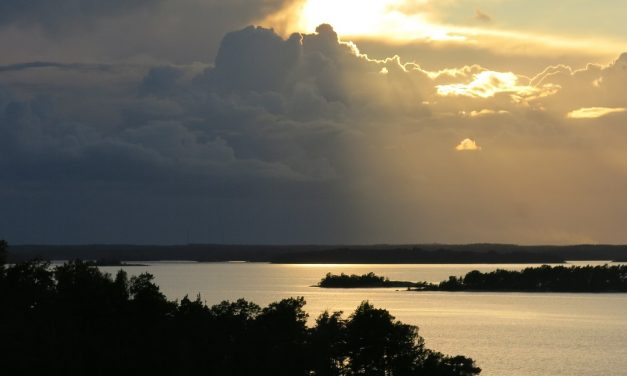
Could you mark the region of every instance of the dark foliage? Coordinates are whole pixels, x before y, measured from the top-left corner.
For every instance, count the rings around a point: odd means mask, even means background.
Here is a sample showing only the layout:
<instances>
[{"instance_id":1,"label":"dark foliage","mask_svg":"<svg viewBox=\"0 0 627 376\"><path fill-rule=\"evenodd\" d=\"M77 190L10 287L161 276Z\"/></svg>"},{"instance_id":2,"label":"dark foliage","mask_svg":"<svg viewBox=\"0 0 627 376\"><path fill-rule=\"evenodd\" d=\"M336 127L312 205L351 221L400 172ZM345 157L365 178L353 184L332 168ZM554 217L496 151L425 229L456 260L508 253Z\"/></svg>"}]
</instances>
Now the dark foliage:
<instances>
[{"instance_id":1,"label":"dark foliage","mask_svg":"<svg viewBox=\"0 0 627 376\"><path fill-rule=\"evenodd\" d=\"M498 269L492 272L484 273L475 270L467 273L465 277L450 276L448 280L435 284L423 282L391 281L384 277L371 273L361 275L348 275L344 274L336 275L329 273L319 282L318 286L328 288L352 288L405 287L416 290L443 291L511 291L536 292L627 292L627 265L577 266L568 267L544 265L540 267L528 268L521 271L513 271Z\"/></svg>"},{"instance_id":2,"label":"dark foliage","mask_svg":"<svg viewBox=\"0 0 627 376\"><path fill-rule=\"evenodd\" d=\"M496 270L485 274L475 270L467 273L465 277L451 277L446 281L441 282L438 286L431 286L435 289L449 291L467 290L476 291L527 291L550 292L627 292L627 265L579 266L568 267L562 266L553 267L544 265L536 268L527 268L521 271Z\"/></svg>"},{"instance_id":3,"label":"dark foliage","mask_svg":"<svg viewBox=\"0 0 627 376\"><path fill-rule=\"evenodd\" d=\"M179 302L168 301L155 284L150 274L143 274L129 279L123 270L114 277L99 271L95 264L75 261L53 268L47 262L29 261L4 268L0 278L0 350L3 374L12 375L48 374L53 375L171 374L302 376L309 375L390 375L394 376L427 375L477 375L480 371L470 359L461 356L451 357L426 349L416 327L400 323L386 311L364 302L345 320L339 312L321 314L313 327L308 327L303 298L285 299L263 308L244 300L225 302L209 307L198 296L194 301L186 297Z\"/></svg>"},{"instance_id":4,"label":"dark foliage","mask_svg":"<svg viewBox=\"0 0 627 376\"><path fill-rule=\"evenodd\" d=\"M319 282L318 286L325 288L363 288L406 287L412 287L417 285L415 283L402 281L392 281L387 278L379 276L371 272L363 275L349 275L342 273L339 275L334 275L328 272L325 277Z\"/></svg>"},{"instance_id":5,"label":"dark foliage","mask_svg":"<svg viewBox=\"0 0 627 376\"><path fill-rule=\"evenodd\" d=\"M7 257L8 249L7 251L8 246L5 240L0 240L0 274L1 276L4 272L5 265L7 261L8 255Z\"/></svg>"}]
</instances>

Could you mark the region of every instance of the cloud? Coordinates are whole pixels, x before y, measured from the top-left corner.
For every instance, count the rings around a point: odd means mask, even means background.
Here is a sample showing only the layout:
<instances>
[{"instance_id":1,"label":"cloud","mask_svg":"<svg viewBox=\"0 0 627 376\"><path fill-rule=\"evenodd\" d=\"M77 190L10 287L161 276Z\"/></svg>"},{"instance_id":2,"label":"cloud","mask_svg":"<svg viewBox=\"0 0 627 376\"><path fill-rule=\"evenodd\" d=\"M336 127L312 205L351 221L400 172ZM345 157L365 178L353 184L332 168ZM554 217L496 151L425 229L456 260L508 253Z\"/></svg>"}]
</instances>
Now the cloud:
<instances>
[{"instance_id":1,"label":"cloud","mask_svg":"<svg viewBox=\"0 0 627 376\"><path fill-rule=\"evenodd\" d=\"M508 94L516 101L533 98L537 96L545 96L554 94L557 90L555 86L548 84L541 87L520 83L520 77L511 72L496 72L487 70L473 75L472 81L468 83L460 83L441 85L437 86L438 94L442 96L463 96L479 98L489 98L501 94Z\"/></svg>"},{"instance_id":2,"label":"cloud","mask_svg":"<svg viewBox=\"0 0 627 376\"><path fill-rule=\"evenodd\" d=\"M508 2L494 1L490 5L501 17L499 25L488 25L493 18L477 7L473 16L468 18L468 1L396 0L382 0L365 3L355 0L332 1L328 0L304 0L299 3L292 3L262 20L262 24L280 30L284 37L295 31L312 31L321 22L333 23L342 37L361 42L374 40L378 44L387 43L397 46L418 46L422 44L433 48L437 51L466 49L466 51L481 50L496 56L496 60L514 58L535 61L549 59L560 59L567 55L593 57L599 61L605 61L617 52L627 47L614 27L608 27L613 33L583 39L577 26L579 19L573 19L568 23L554 21L549 29L539 24L530 9L513 6ZM539 8L555 13L557 19L570 17L550 3ZM615 19L614 14L598 7L607 19ZM360 17L345 17L356 12ZM589 11L575 5L579 12ZM511 17L512 13L520 17ZM616 18L614 23L621 23Z\"/></svg>"},{"instance_id":3,"label":"cloud","mask_svg":"<svg viewBox=\"0 0 627 376\"><path fill-rule=\"evenodd\" d=\"M0 57L0 64L12 64L36 61L50 61L80 63L103 62L122 62L160 64L190 64L201 61L212 63L215 57L222 38L227 32L243 28L299 0L248 0L244 1L202 0L115 0L111 1L83 0L9 0L0 2L0 44L4 50Z\"/></svg>"},{"instance_id":4,"label":"cloud","mask_svg":"<svg viewBox=\"0 0 627 376\"><path fill-rule=\"evenodd\" d=\"M623 240L624 193L626 186L624 140L627 135L616 116L597 117L595 127L572 127L564 114L575 108L624 108L626 54L608 65L590 65L580 70L563 65L542 69L530 78L520 73L496 71L477 64L455 66L455 60L431 70L397 55L376 59L361 52L356 44L341 41L331 25L321 25L315 32L282 37L268 28L248 27L227 34L216 49L217 58L196 63L178 64L148 59L94 62L30 62L0 67L0 202L4 213L0 225L9 240L36 242L135 242L174 243L186 241L188 230L194 242L338 243L507 241L512 242L554 242L558 233L610 241ZM462 140L456 149L462 151L482 150L475 140L491 140L489 154L477 153L470 159L451 152L454 140Z\"/></svg>"},{"instance_id":5,"label":"cloud","mask_svg":"<svg viewBox=\"0 0 627 376\"><path fill-rule=\"evenodd\" d=\"M627 108L617 108L595 107L591 107L587 108L583 108L569 112L567 115L567 118L576 119L594 119L606 116L611 114L620 113L627 111Z\"/></svg>"},{"instance_id":6,"label":"cloud","mask_svg":"<svg viewBox=\"0 0 627 376\"><path fill-rule=\"evenodd\" d=\"M472 118L476 118L481 117L497 115L505 115L510 114L510 112L503 110L482 109L483 110L476 111L478 110L473 110L469 112L463 111L462 110L462 114L468 116Z\"/></svg>"},{"instance_id":7,"label":"cloud","mask_svg":"<svg viewBox=\"0 0 627 376\"><path fill-rule=\"evenodd\" d=\"M553 111L565 113L573 112L573 115L581 115L572 109L599 108L625 108L625 102L623 98L625 88L627 84L627 57L625 53L608 65L590 64L580 69L574 69L568 66L560 65L547 68L539 74L532 78L532 84L537 86L552 85L560 88L556 94L544 100L545 106L549 106ZM599 111L583 111L589 113L599 113Z\"/></svg>"},{"instance_id":8,"label":"cloud","mask_svg":"<svg viewBox=\"0 0 627 376\"><path fill-rule=\"evenodd\" d=\"M0 3L0 26L13 25L35 25L40 26L50 31L56 31L89 25L93 21L118 15L144 7L150 7L158 4L163 0L112 0L106 1L86 0L5 0Z\"/></svg>"},{"instance_id":9,"label":"cloud","mask_svg":"<svg viewBox=\"0 0 627 376\"><path fill-rule=\"evenodd\" d=\"M474 140L467 138L463 140L454 148L458 151L481 151L482 149Z\"/></svg>"},{"instance_id":10,"label":"cloud","mask_svg":"<svg viewBox=\"0 0 627 376\"><path fill-rule=\"evenodd\" d=\"M475 20L485 23L488 23L492 21L492 18L487 14L483 12L479 9L476 9L475 12L475 17L474 15Z\"/></svg>"},{"instance_id":11,"label":"cloud","mask_svg":"<svg viewBox=\"0 0 627 376\"><path fill-rule=\"evenodd\" d=\"M346 218L341 205L329 203L336 199L355 162L345 153L358 145L359 132L351 129L355 124L350 118L379 102L380 96L351 90L345 80L361 80L371 74L381 78L371 85L382 85L389 80L378 74L382 66L357 55L350 45L340 43L331 27L321 27L318 33L284 40L268 29L248 28L225 37L214 66L199 71L197 66L132 66L128 72L123 64L106 69L76 64L34 63L5 67L0 73L0 169L4 188L33 184L64 199L79 186L95 198L120 194L120 203L107 205L122 211L123 206L161 196L171 203L196 197L223 207L220 215L232 214L233 206L228 200L251 200L260 211L273 214L267 226L275 226L293 210L315 213L303 197L316 201L319 208L337 207L336 218ZM308 237L315 242L314 233L321 223L291 222L295 242ZM285 229L275 228L272 242L281 241ZM103 215L107 207L93 204L92 214ZM86 228L87 223L78 226L92 237L97 230ZM405 91L395 95L393 90L388 90L389 98L406 97ZM1 202L19 198L0 192ZM188 220L204 220L205 215L200 211ZM40 216L54 223L53 212ZM250 236L263 238L261 230L254 230ZM166 230L162 238L151 236L157 242L167 241ZM280 210L283 200L293 203ZM31 198L39 194L26 188Z\"/></svg>"},{"instance_id":12,"label":"cloud","mask_svg":"<svg viewBox=\"0 0 627 376\"><path fill-rule=\"evenodd\" d=\"M224 38L215 61L215 68L211 72L209 79L211 83L226 90L278 91L282 89L298 64L302 54L302 37L296 33L286 41L271 30L252 26L241 31L227 34Z\"/></svg>"}]
</instances>

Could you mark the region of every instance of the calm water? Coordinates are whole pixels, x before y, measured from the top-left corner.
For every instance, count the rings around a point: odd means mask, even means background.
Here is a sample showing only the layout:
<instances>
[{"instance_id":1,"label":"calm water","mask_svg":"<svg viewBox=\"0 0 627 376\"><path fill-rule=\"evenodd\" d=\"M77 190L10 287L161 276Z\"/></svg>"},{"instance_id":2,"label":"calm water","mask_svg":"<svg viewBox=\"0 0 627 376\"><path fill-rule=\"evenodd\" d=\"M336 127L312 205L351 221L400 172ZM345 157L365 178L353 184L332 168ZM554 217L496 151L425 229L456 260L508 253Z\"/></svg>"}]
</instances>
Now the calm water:
<instances>
[{"instance_id":1,"label":"calm water","mask_svg":"<svg viewBox=\"0 0 627 376\"><path fill-rule=\"evenodd\" d=\"M454 293L440 292L410 292L391 289L374 289L329 290L311 287L328 272L364 274L371 271L395 280L425 281L436 282L446 279L450 275L462 275L471 270L489 271L499 268L517 270L529 265L287 265L232 263L150 263L145 267L125 267L131 276L146 271L154 275L163 292L171 299L181 298L188 293L192 298L199 293L208 304L244 297L262 306L285 297L304 296L307 302L306 308L312 319L325 309L343 311L349 314L362 300L368 300L379 307L387 309L401 321L419 326L428 347L451 355L462 354L474 358L483 370L482 374L490 376L575 375L627 375L627 294ZM101 268L113 274L118 268Z\"/></svg>"}]
</instances>

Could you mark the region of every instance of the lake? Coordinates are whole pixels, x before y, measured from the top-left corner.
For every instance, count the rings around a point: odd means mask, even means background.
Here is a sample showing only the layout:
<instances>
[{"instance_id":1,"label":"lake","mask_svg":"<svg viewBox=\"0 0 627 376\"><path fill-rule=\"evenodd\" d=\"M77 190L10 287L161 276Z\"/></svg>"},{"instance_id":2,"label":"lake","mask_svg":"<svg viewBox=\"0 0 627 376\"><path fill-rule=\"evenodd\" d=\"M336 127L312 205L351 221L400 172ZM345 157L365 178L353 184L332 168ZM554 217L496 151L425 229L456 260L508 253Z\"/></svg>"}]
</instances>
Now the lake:
<instances>
[{"instance_id":1,"label":"lake","mask_svg":"<svg viewBox=\"0 0 627 376\"><path fill-rule=\"evenodd\" d=\"M627 294L511 293L429 292L411 292L394 289L322 289L313 287L327 272L357 274L371 272L397 280L438 282L452 275L460 276L471 270L491 271L497 268L516 270L535 265L434 265L290 265L238 263L152 262L146 266L124 267L131 276L147 271L153 274L156 282L169 299L180 299L187 294L193 299L198 293L209 306L224 300L244 298L263 306L286 297L304 296L307 302L306 308L312 320L324 310L340 310L348 314L363 300L368 300L376 306L387 309L401 321L418 326L428 348L452 355L462 354L473 358L483 370L482 375L494 376L599 375L627 375ZM115 273L120 267L101 267L103 271Z\"/></svg>"}]
</instances>

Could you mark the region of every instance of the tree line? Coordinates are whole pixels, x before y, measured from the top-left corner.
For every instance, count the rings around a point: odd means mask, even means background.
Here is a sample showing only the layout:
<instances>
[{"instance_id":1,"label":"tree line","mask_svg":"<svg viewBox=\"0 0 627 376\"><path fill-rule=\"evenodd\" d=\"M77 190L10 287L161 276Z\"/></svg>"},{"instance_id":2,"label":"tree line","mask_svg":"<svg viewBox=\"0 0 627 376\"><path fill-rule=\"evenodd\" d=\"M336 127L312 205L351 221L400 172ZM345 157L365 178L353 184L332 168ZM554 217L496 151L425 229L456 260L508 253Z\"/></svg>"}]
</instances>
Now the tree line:
<instances>
[{"instance_id":1,"label":"tree line","mask_svg":"<svg viewBox=\"0 0 627 376\"><path fill-rule=\"evenodd\" d=\"M430 291L497 291L548 292L627 292L627 265L571 266L552 266L544 265L539 267L531 267L518 271L498 269L494 271L485 273L475 270L469 272L464 276L451 276L446 280L439 283L396 281L391 281L387 278L371 272L363 275L347 275L343 273L339 275L327 273L317 285L321 288L366 288L389 287L406 287L411 290Z\"/></svg>"},{"instance_id":2,"label":"tree line","mask_svg":"<svg viewBox=\"0 0 627 376\"><path fill-rule=\"evenodd\" d=\"M443 376L469 376L481 373L473 360L463 356L447 356L427 348L416 327L399 322L387 311L364 302L346 318L339 312L326 312L317 317L314 325L308 327L308 314L304 311L305 299L289 298L262 307L242 299L209 306L198 297L179 301L169 301L153 281L153 276L147 273L129 278L122 269L114 276L101 272L94 263L74 261L53 267L46 261L35 260L6 266L6 242L0 245L0 350L3 374L12 375L48 374L57 375L165 374L244 375L274 375L278 376L321 375L352 376L361 375L384 376L426 375Z\"/></svg>"},{"instance_id":3,"label":"tree line","mask_svg":"<svg viewBox=\"0 0 627 376\"><path fill-rule=\"evenodd\" d=\"M337 275L328 272L325 277L318 283L318 287L327 288L372 288L395 287L409 287L416 286L415 283L403 281L391 281L388 277L379 276L372 272L361 275L352 274L348 275L344 273Z\"/></svg>"},{"instance_id":4,"label":"tree line","mask_svg":"<svg viewBox=\"0 0 627 376\"><path fill-rule=\"evenodd\" d=\"M456 277L452 276L446 281L441 282L436 289L450 291L464 290L481 291L526 291L549 292L627 292L627 265L571 266L545 266L525 268L521 271L515 271L499 269L495 271L484 273L475 270L468 273L463 277Z\"/></svg>"}]
</instances>

